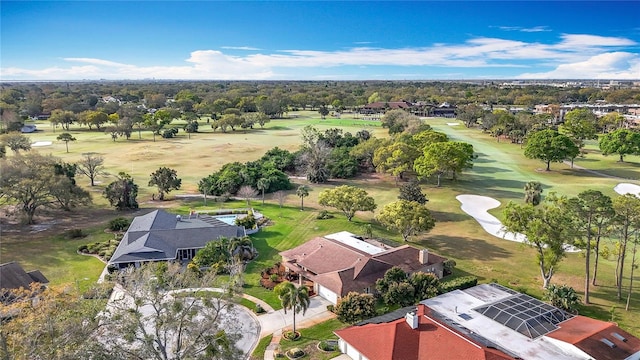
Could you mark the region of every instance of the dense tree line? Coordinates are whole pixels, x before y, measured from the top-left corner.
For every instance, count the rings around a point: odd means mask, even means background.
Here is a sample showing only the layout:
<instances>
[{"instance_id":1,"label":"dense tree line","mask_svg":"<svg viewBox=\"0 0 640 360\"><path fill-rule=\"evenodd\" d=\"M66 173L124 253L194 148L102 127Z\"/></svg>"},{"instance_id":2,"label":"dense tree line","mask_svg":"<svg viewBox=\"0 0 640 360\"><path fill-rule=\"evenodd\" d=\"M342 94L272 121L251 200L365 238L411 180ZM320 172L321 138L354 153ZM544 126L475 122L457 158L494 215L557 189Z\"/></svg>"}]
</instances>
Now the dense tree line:
<instances>
[{"instance_id":1,"label":"dense tree line","mask_svg":"<svg viewBox=\"0 0 640 360\"><path fill-rule=\"evenodd\" d=\"M584 87L573 87L561 88L549 86L505 87L492 83L371 81L364 82L348 81L343 82L275 81L139 82L124 82L30 83L3 83L0 99L1 130L17 130L28 116L36 116L42 113L51 113L55 123L65 127L74 122L99 129L110 120L104 117L117 113L121 119L126 119L119 125L126 129L132 124L143 123L137 110L168 108L175 109L188 117L205 115L217 120L224 117L226 109L237 109L242 113L262 113L268 118L280 117L290 110L330 108L337 111L350 110L374 101L420 101L436 104L447 102L456 105L476 104L497 105L518 105L530 107L536 104L553 104L577 102L595 102L601 100L613 103L636 103L640 101L640 89L603 89ZM242 126L237 118L227 117L235 125Z\"/></svg>"}]
</instances>

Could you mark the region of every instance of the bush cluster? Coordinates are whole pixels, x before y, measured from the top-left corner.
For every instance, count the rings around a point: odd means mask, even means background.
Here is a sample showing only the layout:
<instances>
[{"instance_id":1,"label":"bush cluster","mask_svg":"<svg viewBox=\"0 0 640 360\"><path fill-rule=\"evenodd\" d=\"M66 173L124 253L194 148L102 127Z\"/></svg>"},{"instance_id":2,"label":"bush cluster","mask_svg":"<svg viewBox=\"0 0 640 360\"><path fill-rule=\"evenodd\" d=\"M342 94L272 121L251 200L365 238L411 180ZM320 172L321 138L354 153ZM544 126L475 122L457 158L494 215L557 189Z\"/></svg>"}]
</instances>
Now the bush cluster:
<instances>
[{"instance_id":1,"label":"bush cluster","mask_svg":"<svg viewBox=\"0 0 640 360\"><path fill-rule=\"evenodd\" d=\"M122 217L118 217L114 219L112 219L109 223L109 229L112 231L125 231L129 227L131 222L129 219Z\"/></svg>"},{"instance_id":2,"label":"bush cluster","mask_svg":"<svg viewBox=\"0 0 640 360\"><path fill-rule=\"evenodd\" d=\"M465 276L446 281L440 282L439 293L441 294L449 292L455 290L463 290L477 285L478 281L478 278L474 276Z\"/></svg>"}]
</instances>

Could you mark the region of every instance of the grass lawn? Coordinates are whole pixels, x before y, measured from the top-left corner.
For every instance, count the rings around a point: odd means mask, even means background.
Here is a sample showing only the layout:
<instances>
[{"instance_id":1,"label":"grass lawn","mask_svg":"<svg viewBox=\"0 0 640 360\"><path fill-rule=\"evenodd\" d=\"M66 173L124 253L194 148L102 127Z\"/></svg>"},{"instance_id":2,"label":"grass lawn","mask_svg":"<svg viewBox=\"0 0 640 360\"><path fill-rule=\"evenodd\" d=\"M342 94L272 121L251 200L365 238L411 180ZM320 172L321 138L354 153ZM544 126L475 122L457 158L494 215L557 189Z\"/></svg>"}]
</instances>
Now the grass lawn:
<instances>
[{"instance_id":1,"label":"grass lawn","mask_svg":"<svg viewBox=\"0 0 640 360\"><path fill-rule=\"evenodd\" d=\"M346 327L349 325L339 321L336 319L332 319L311 327L299 330L301 335L301 336L297 341L288 340L283 337L280 342L280 348L283 353L290 349L295 347L303 349L307 354L303 359L308 359L321 360L330 359L340 354L340 351L330 352L323 352L317 349L317 346L320 341L332 339L338 339L332 332Z\"/></svg>"},{"instance_id":2,"label":"grass lawn","mask_svg":"<svg viewBox=\"0 0 640 360\"><path fill-rule=\"evenodd\" d=\"M252 360L260 360L264 359L264 354L273 337L273 335L272 334L264 337L259 341L250 358Z\"/></svg>"}]
</instances>

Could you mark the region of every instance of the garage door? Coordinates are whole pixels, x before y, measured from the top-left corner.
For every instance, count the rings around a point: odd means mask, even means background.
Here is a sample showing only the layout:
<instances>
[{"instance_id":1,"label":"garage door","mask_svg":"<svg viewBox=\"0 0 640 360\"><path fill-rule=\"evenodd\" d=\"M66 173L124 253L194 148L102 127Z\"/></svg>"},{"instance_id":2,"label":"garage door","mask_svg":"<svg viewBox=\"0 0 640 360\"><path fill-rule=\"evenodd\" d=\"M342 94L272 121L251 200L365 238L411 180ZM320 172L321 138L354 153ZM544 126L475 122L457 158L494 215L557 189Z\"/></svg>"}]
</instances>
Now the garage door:
<instances>
[{"instance_id":1,"label":"garage door","mask_svg":"<svg viewBox=\"0 0 640 360\"><path fill-rule=\"evenodd\" d=\"M359 360L361 359L360 354L355 348L348 344L347 345L347 350L346 354L354 360Z\"/></svg>"},{"instance_id":2,"label":"garage door","mask_svg":"<svg viewBox=\"0 0 640 360\"><path fill-rule=\"evenodd\" d=\"M326 299L336 306L337 303L337 294L326 288L321 285L318 284L318 294L322 297Z\"/></svg>"}]
</instances>

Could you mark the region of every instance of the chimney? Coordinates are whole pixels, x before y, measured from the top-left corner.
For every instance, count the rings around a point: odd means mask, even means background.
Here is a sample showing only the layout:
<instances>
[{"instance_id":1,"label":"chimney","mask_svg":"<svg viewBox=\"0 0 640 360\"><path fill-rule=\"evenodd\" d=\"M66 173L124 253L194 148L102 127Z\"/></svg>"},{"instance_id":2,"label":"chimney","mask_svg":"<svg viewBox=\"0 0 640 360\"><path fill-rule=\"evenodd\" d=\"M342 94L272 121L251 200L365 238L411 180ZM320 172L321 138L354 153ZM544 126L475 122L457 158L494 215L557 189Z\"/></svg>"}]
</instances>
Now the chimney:
<instances>
[{"instance_id":1,"label":"chimney","mask_svg":"<svg viewBox=\"0 0 640 360\"><path fill-rule=\"evenodd\" d=\"M428 256L429 252L428 249L421 249L419 252L419 260L420 264L424 264L423 265L428 263Z\"/></svg>"},{"instance_id":2,"label":"chimney","mask_svg":"<svg viewBox=\"0 0 640 360\"><path fill-rule=\"evenodd\" d=\"M418 327L419 321L419 317L414 310L413 312L410 312L405 315L405 319L407 323L411 328L412 329L417 329Z\"/></svg>"}]
</instances>

